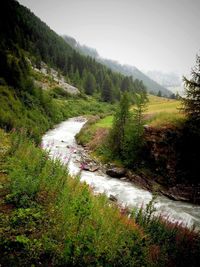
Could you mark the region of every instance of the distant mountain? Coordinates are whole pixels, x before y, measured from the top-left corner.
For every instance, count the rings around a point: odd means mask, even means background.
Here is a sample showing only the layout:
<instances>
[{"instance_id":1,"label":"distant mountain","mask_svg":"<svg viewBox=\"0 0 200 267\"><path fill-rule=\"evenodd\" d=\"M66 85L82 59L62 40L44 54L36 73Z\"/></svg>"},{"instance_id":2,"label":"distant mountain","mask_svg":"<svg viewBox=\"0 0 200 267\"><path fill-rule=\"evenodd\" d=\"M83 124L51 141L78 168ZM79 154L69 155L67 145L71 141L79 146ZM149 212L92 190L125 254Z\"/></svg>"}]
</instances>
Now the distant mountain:
<instances>
[{"instance_id":1,"label":"distant mountain","mask_svg":"<svg viewBox=\"0 0 200 267\"><path fill-rule=\"evenodd\" d=\"M82 45L73 38L69 36L65 35L63 37L66 42L75 49L84 55L86 55L94 58L99 62L105 65L114 71L118 72L124 75L131 76L135 79L137 79L142 80L147 89L147 91L156 94L160 91L161 92L163 96L169 96L173 93L172 92L157 82L150 78L138 69L136 67L128 65L122 65L118 62L114 60L107 59L100 57L96 49L88 47L89 46L83 45Z\"/></svg>"},{"instance_id":2,"label":"distant mountain","mask_svg":"<svg viewBox=\"0 0 200 267\"><path fill-rule=\"evenodd\" d=\"M177 87L181 86L182 82L180 76L173 72L166 73L159 71L149 71L145 73L150 77L150 78L154 80L158 83L165 87Z\"/></svg>"}]
</instances>

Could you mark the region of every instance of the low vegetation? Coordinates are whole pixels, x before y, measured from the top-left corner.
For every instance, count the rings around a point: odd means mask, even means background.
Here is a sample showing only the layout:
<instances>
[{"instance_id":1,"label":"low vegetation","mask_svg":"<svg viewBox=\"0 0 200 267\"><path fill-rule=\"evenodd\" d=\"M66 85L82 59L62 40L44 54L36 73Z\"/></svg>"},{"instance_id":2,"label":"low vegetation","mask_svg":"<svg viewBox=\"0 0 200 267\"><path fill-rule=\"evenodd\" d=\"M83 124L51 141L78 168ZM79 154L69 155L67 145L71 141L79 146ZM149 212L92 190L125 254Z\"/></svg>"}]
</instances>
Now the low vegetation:
<instances>
[{"instance_id":1,"label":"low vegetation","mask_svg":"<svg viewBox=\"0 0 200 267\"><path fill-rule=\"evenodd\" d=\"M105 195L94 196L91 189L84 183L80 183L78 177L71 178L58 160L53 162L48 158L48 154L37 147L23 134L12 133L8 135L0 131L2 141L0 159L0 176L1 182L0 193L1 231L0 245L2 266L28 266L32 265L69 266L179 266L184 266L183 262L190 263L190 266L198 266L200 244L198 235L193 232L153 217L153 202L149 203L146 210L133 210L129 219L126 208L119 208L108 200Z\"/></svg>"},{"instance_id":2,"label":"low vegetation","mask_svg":"<svg viewBox=\"0 0 200 267\"><path fill-rule=\"evenodd\" d=\"M1 246L1 262L2 266L25 266L33 264L64 266L68 265L73 266L125 266L127 263L132 266L146 266L146 256L147 252L146 239L140 227L136 225L133 219L129 219L121 214L117 207L111 205L104 195L97 196L93 196L90 188L85 184L79 182L79 178L71 178L68 174L66 169L57 161L52 162L46 153L37 147L24 136L14 133L10 136L11 140L11 144L3 158L1 156L1 167L0 172L7 176L7 183L1 186L1 193L4 192L1 196L1 210L2 214L0 248ZM7 142L5 134L4 142L6 147Z\"/></svg>"},{"instance_id":3,"label":"low vegetation","mask_svg":"<svg viewBox=\"0 0 200 267\"><path fill-rule=\"evenodd\" d=\"M149 102L147 106L147 110L145 112L146 124L147 124L153 127L161 127L165 126L169 127L174 126L180 126L185 120L185 116L183 112L181 110L181 102L180 100L176 100L150 95L147 97L149 98Z\"/></svg>"},{"instance_id":4,"label":"low vegetation","mask_svg":"<svg viewBox=\"0 0 200 267\"><path fill-rule=\"evenodd\" d=\"M11 87L5 86L0 86L0 92L1 96L0 101L0 127L9 130L14 129L19 130L23 128L27 133L27 135L34 139L38 143L40 142L40 138L42 134L54 125L70 117L75 116L87 114L100 114L100 115L112 113L115 108L114 106L101 102L99 102L93 98L88 98L84 99L76 98L74 99L69 97L60 99L54 98L51 96L50 92L43 91L42 89L33 87L33 85L31 89L29 86L29 92L25 91L22 96L17 94L15 90Z\"/></svg>"}]
</instances>

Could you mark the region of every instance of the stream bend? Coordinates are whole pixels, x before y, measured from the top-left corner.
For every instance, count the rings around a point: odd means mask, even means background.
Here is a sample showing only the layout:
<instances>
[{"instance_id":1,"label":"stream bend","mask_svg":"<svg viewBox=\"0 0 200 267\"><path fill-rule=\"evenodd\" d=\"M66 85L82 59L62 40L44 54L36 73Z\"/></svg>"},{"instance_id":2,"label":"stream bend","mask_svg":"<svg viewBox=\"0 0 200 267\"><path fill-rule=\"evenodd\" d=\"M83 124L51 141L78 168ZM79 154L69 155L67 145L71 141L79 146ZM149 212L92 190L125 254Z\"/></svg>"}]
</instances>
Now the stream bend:
<instances>
[{"instance_id":1,"label":"stream bend","mask_svg":"<svg viewBox=\"0 0 200 267\"><path fill-rule=\"evenodd\" d=\"M62 163L68 166L69 174L74 175L81 173L81 181L84 181L93 188L94 193L105 193L107 196L114 195L122 205L126 205L130 207L141 207L141 205L145 205L153 198L151 193L134 185L133 183L112 178L100 171L93 172L81 171L81 157L84 151L84 149L76 143L75 136L81 129L87 120L82 117L74 117L58 125L52 130L48 131L42 138L42 147L49 151L50 158L59 158ZM186 226L191 227L194 225L200 230L200 206L178 201L171 200L163 196L158 196L155 206L158 214L162 213L162 216L167 217L170 221L179 222Z\"/></svg>"}]
</instances>

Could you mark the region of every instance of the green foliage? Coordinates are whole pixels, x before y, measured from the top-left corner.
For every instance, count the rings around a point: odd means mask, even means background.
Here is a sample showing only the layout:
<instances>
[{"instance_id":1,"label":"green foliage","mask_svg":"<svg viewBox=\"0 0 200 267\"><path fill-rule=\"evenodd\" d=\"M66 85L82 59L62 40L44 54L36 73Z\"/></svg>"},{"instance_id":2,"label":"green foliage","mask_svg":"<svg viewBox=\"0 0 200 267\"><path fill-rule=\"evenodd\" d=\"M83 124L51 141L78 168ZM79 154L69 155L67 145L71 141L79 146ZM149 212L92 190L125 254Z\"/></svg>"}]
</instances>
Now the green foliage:
<instances>
[{"instance_id":1,"label":"green foliage","mask_svg":"<svg viewBox=\"0 0 200 267\"><path fill-rule=\"evenodd\" d=\"M110 143L110 147L112 148L112 152L115 157L119 157L123 152L124 145L126 136L125 135L126 128L129 123L130 119L130 110L129 112L130 106L129 95L126 93L125 92L122 96L118 109L114 117L113 123L113 127L111 130L109 139Z\"/></svg>"},{"instance_id":2,"label":"green foliage","mask_svg":"<svg viewBox=\"0 0 200 267\"><path fill-rule=\"evenodd\" d=\"M185 97L181 98L183 106L182 110L184 111L187 117L186 121L182 127L182 133L179 142L180 158L179 156L178 167L179 171L178 176L179 181L192 184L199 185L200 181L199 177L200 167L199 163L200 161L200 154L199 150L200 140L200 130L199 132L200 126L200 56L197 55L195 67L192 70L192 78L189 80L184 77L185 87ZM195 196L194 199L195 202Z\"/></svg>"},{"instance_id":3,"label":"green foliage","mask_svg":"<svg viewBox=\"0 0 200 267\"><path fill-rule=\"evenodd\" d=\"M131 217L135 219L138 224L143 227L144 231L147 235L148 244L150 255L149 255L152 262L149 266L175 266L179 267L190 266L197 267L200 259L199 251L200 247L200 242L199 233L195 233L194 230L190 230L181 226L181 224L176 223L172 223L162 217L162 215L158 216L155 216L155 212L157 211L155 207L156 199L155 195L149 202L144 209L142 206L139 210L135 209L132 210Z\"/></svg>"},{"instance_id":4,"label":"green foliage","mask_svg":"<svg viewBox=\"0 0 200 267\"><path fill-rule=\"evenodd\" d=\"M6 86L0 86L0 92L1 96L0 101L0 126L8 130L14 129L15 130L20 130L27 133L28 135L33 137L38 143L41 135L49 128L53 125L53 122L56 122L56 118L57 114L53 112L54 106L52 102L49 98L47 94L39 89L35 89L33 93L31 94L27 92L23 93L21 97L18 97L14 89Z\"/></svg>"},{"instance_id":5,"label":"green foliage","mask_svg":"<svg viewBox=\"0 0 200 267\"><path fill-rule=\"evenodd\" d=\"M130 110L130 97L128 93L124 93L122 97L119 106L118 110L114 117L113 126L110 132L109 139L109 146L111 151L114 158L122 160L124 164L131 167L132 165L137 163L139 159L140 152L143 144L143 137L142 139L143 131L143 114L145 107L147 99L146 100L146 95L141 94L141 95L135 93L134 98L135 105L131 113Z\"/></svg>"},{"instance_id":6,"label":"green foliage","mask_svg":"<svg viewBox=\"0 0 200 267\"><path fill-rule=\"evenodd\" d=\"M24 53L22 51L19 47L13 44L11 49L6 50L0 47L0 75L5 81L5 82L19 90L25 87L25 85L28 75L29 71L29 67L25 59Z\"/></svg>"},{"instance_id":7,"label":"green foliage","mask_svg":"<svg viewBox=\"0 0 200 267\"><path fill-rule=\"evenodd\" d=\"M88 74L87 72L84 82L85 93L89 95L92 95L94 92L96 88L96 82L95 78L93 74L89 72Z\"/></svg>"},{"instance_id":8,"label":"green foliage","mask_svg":"<svg viewBox=\"0 0 200 267\"><path fill-rule=\"evenodd\" d=\"M138 81L134 82L130 77L125 77L121 74L115 73L102 64L96 62L93 58L84 56L79 53L64 41L64 39L59 36L54 32L44 23L26 8L22 6L17 2L13 0L8 0L2 6L0 20L0 37L1 41L0 48L0 78L3 78L8 85L13 86L21 90L28 74L27 67L27 63L24 56L24 51L33 58L36 66L41 67L41 61L44 61L49 67L53 67L63 73L70 82L81 89L84 88L86 93L92 95L96 89L102 97L102 100L106 102L112 102L112 101L120 98L120 91L128 84L127 90L137 91L138 87ZM140 82L140 88L143 83ZM3 17L7 17L6 21Z\"/></svg>"},{"instance_id":9,"label":"green foliage","mask_svg":"<svg viewBox=\"0 0 200 267\"><path fill-rule=\"evenodd\" d=\"M103 84L102 93L102 100L106 102L112 102L113 98L112 89L113 91L113 85L111 80L107 75L106 77Z\"/></svg>"},{"instance_id":10,"label":"green foliage","mask_svg":"<svg viewBox=\"0 0 200 267\"><path fill-rule=\"evenodd\" d=\"M63 98L67 99L71 97L72 97L71 94L64 90L63 88L59 87L54 87L54 88L50 90L49 95L53 97L54 98L62 99Z\"/></svg>"},{"instance_id":11,"label":"green foliage","mask_svg":"<svg viewBox=\"0 0 200 267\"><path fill-rule=\"evenodd\" d=\"M0 86L0 127L1 127L7 130L22 131L39 143L42 135L43 134L56 123L73 116L88 114L107 114L113 111L112 105L99 102L94 99L90 99L68 98L61 88L55 88L55 90L48 92L41 89L33 87L30 91L22 91L19 97L16 92L12 87L4 86ZM56 94L56 98L52 98L52 94Z\"/></svg>"},{"instance_id":12,"label":"green foliage","mask_svg":"<svg viewBox=\"0 0 200 267\"><path fill-rule=\"evenodd\" d=\"M53 162L47 158L47 154L24 137L18 137L14 134L11 148L7 160L7 170L10 181L8 188L11 194L18 195L18 201L11 204L16 208L11 212L3 217L2 232L2 237L0 238L1 260L1 264L6 265L30 266L39 262L43 265L97 266L119 266L146 266L146 247L141 233L133 221L122 215L116 207L112 206L104 195L96 197L92 194L90 188L85 184L80 183L79 178L72 178L68 176L66 169L57 161ZM24 195L29 196L29 201L25 205L20 203Z\"/></svg>"},{"instance_id":13,"label":"green foliage","mask_svg":"<svg viewBox=\"0 0 200 267\"><path fill-rule=\"evenodd\" d=\"M162 94L160 90L159 90L157 94L158 97L162 97Z\"/></svg>"},{"instance_id":14,"label":"green foliage","mask_svg":"<svg viewBox=\"0 0 200 267\"><path fill-rule=\"evenodd\" d=\"M194 125L199 128L200 124L200 56L197 56L196 61L196 65L194 69L192 71L192 79L190 80L184 77L185 87L186 91L185 89L186 96L183 98L182 99L183 105L183 109L186 114L187 114L188 118L193 124Z\"/></svg>"}]
</instances>

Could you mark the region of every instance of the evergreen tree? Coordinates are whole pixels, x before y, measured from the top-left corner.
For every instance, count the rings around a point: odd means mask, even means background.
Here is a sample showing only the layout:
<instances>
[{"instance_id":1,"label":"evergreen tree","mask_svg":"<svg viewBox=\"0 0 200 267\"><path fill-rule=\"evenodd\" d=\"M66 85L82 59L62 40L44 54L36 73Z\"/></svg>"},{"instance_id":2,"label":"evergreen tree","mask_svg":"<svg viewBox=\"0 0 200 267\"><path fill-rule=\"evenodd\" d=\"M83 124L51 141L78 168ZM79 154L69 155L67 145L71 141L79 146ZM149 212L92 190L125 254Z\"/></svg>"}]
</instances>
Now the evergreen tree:
<instances>
[{"instance_id":1,"label":"evergreen tree","mask_svg":"<svg viewBox=\"0 0 200 267\"><path fill-rule=\"evenodd\" d=\"M145 94L136 94L134 98L135 98L135 102L134 109L130 112L131 98L130 93L125 92L122 96L119 105L118 109L114 117L113 127L110 132L109 139L109 144L111 152L114 158L121 159L125 165L132 167L133 163L136 164L139 160L140 153L143 143L143 114L147 100Z\"/></svg>"},{"instance_id":2,"label":"evergreen tree","mask_svg":"<svg viewBox=\"0 0 200 267\"><path fill-rule=\"evenodd\" d=\"M84 87L85 91L86 94L91 95L94 93L96 86L96 81L94 75L92 73L88 72L86 75L84 83Z\"/></svg>"},{"instance_id":3,"label":"evergreen tree","mask_svg":"<svg viewBox=\"0 0 200 267\"><path fill-rule=\"evenodd\" d=\"M111 80L108 75L107 75L103 83L102 92L102 100L106 102L112 102L113 98L113 85Z\"/></svg>"},{"instance_id":4,"label":"evergreen tree","mask_svg":"<svg viewBox=\"0 0 200 267\"><path fill-rule=\"evenodd\" d=\"M140 160L140 157L142 149L144 142L143 138L144 124L143 114L146 108L146 104L148 100L147 97L145 93L141 93L141 94L136 93L134 96L134 104L129 122L126 127L125 138L123 148L123 159L126 165L130 167L136 166Z\"/></svg>"},{"instance_id":5,"label":"evergreen tree","mask_svg":"<svg viewBox=\"0 0 200 267\"><path fill-rule=\"evenodd\" d=\"M176 99L176 96L173 92L170 96L170 99Z\"/></svg>"},{"instance_id":6,"label":"evergreen tree","mask_svg":"<svg viewBox=\"0 0 200 267\"><path fill-rule=\"evenodd\" d=\"M133 83L133 88L131 85L131 91L133 92L147 94L146 88L142 81L137 79L135 79Z\"/></svg>"},{"instance_id":7,"label":"evergreen tree","mask_svg":"<svg viewBox=\"0 0 200 267\"><path fill-rule=\"evenodd\" d=\"M200 56L197 56L196 60L196 64L191 74L192 76L193 77L189 80L185 77L183 78L185 85L185 92L186 96L183 98L182 99L183 105L183 109L184 111L187 115L189 120L196 124L198 124L199 127L200 125Z\"/></svg>"},{"instance_id":8,"label":"evergreen tree","mask_svg":"<svg viewBox=\"0 0 200 267\"><path fill-rule=\"evenodd\" d=\"M129 91L130 87L130 81L129 77L124 77L121 84L121 90L122 92Z\"/></svg>"},{"instance_id":9,"label":"evergreen tree","mask_svg":"<svg viewBox=\"0 0 200 267\"><path fill-rule=\"evenodd\" d=\"M162 92L159 90L157 94L158 97L162 97Z\"/></svg>"},{"instance_id":10,"label":"evergreen tree","mask_svg":"<svg viewBox=\"0 0 200 267\"><path fill-rule=\"evenodd\" d=\"M124 142L125 140L125 129L127 125L128 121L130 117L130 110L129 112L130 107L130 103L129 98L130 100L128 93L125 92L122 96L121 98L117 112L115 114L114 119L113 126L110 133L109 141L112 153L114 157L120 158L121 153L122 154Z\"/></svg>"},{"instance_id":11,"label":"evergreen tree","mask_svg":"<svg viewBox=\"0 0 200 267\"><path fill-rule=\"evenodd\" d=\"M146 95L147 94L141 94L143 93L139 94L137 92L134 96L134 104L135 104L133 108L133 114L135 122L138 128L140 128L142 125L144 111L146 110L146 105L148 101L148 99Z\"/></svg>"},{"instance_id":12,"label":"evergreen tree","mask_svg":"<svg viewBox=\"0 0 200 267\"><path fill-rule=\"evenodd\" d=\"M179 146L180 152L180 157L178 163L178 169L181 170L178 174L180 182L188 183L193 184L200 184L200 177L199 179L200 167L199 163L200 161L200 153L199 149L200 143L200 56L197 56L196 60L196 64L191 73L191 78L190 80L184 77L183 78L185 85L185 97L181 98L183 106L183 111L187 114L187 119L182 128L182 135L180 138L180 142Z\"/></svg>"}]
</instances>

